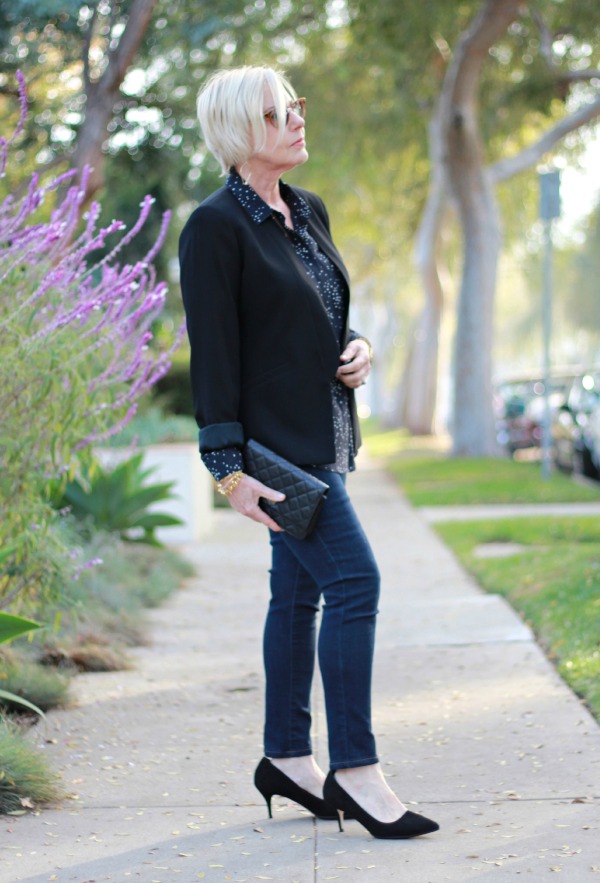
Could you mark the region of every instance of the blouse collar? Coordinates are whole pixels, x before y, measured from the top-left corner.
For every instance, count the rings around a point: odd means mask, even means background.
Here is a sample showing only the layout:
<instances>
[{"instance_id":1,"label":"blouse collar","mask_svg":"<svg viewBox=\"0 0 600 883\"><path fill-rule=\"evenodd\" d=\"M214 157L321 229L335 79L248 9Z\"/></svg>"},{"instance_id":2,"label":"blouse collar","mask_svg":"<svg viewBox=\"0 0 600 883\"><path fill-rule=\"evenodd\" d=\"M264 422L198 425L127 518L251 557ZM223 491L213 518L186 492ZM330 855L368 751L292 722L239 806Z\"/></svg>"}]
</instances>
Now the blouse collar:
<instances>
[{"instance_id":1,"label":"blouse collar","mask_svg":"<svg viewBox=\"0 0 600 883\"><path fill-rule=\"evenodd\" d=\"M227 178L226 187L235 197L256 224L260 224L267 220L274 215L282 217L281 213L276 211L263 200L250 185L244 182L238 172L232 167ZM291 212L295 230L299 232L306 228L310 213L310 208L307 202L286 183L280 180L280 194L289 207Z\"/></svg>"}]
</instances>

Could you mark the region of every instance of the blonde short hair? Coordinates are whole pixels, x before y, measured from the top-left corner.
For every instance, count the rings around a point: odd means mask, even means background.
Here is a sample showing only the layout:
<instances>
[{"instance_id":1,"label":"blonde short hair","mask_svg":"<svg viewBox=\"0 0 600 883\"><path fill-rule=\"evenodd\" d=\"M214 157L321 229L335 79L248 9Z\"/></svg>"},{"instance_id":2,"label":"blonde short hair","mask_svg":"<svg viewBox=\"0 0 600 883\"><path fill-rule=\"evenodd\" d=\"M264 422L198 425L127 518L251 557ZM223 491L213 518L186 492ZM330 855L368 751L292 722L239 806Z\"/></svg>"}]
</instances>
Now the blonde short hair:
<instances>
[{"instance_id":1,"label":"blonde short hair","mask_svg":"<svg viewBox=\"0 0 600 883\"><path fill-rule=\"evenodd\" d=\"M265 85L270 87L278 120L285 120L286 106L297 98L295 91L281 71L265 66L246 66L219 71L213 74L202 87L197 98L197 113L204 140L208 148L218 161L225 175L232 166L240 166L265 145L267 132L263 106ZM284 127L279 126L279 138L283 139Z\"/></svg>"}]
</instances>

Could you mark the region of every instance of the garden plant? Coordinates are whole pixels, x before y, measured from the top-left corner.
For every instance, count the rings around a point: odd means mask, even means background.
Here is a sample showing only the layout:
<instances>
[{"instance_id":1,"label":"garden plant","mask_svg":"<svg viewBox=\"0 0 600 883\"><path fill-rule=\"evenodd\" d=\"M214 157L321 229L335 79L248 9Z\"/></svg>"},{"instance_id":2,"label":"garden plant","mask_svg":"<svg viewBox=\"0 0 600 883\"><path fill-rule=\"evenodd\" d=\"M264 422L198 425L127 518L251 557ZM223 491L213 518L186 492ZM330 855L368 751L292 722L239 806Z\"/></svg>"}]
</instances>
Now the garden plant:
<instances>
[{"instance_id":1,"label":"garden plant","mask_svg":"<svg viewBox=\"0 0 600 883\"><path fill-rule=\"evenodd\" d=\"M152 349L152 325L164 305L166 284L157 280L152 262L162 244L170 217L164 216L160 236L143 260L130 264L117 262L120 254L142 228L150 212L152 199L144 199L137 223L127 233L119 220L100 227L100 205L96 202L84 207L85 182L68 172L46 183L34 173L19 191L8 194L0 206L0 407L3 417L0 439L3 467L0 477L0 547L11 550L0 570L0 607L24 611L38 600L52 597L74 568L86 566L65 543L59 523L62 516L47 502L51 483L75 478L92 445L114 434L134 416L139 398L168 370L170 353ZM25 119L26 99L23 76L19 75L22 119L10 139L0 138L0 174L4 174Z\"/></svg>"},{"instance_id":2,"label":"garden plant","mask_svg":"<svg viewBox=\"0 0 600 883\"><path fill-rule=\"evenodd\" d=\"M66 702L69 671L126 666L122 645L141 641L140 608L164 597L185 574L182 563L160 549L142 558L125 554L121 536L131 539L134 527L145 541L155 543L154 528L178 521L162 513L148 513L147 506L170 495L167 485L146 485L147 471L141 468L141 454L117 468L116 474L95 467L92 447L117 434L134 416L140 398L166 373L183 328L162 351L153 339L153 328L166 300L166 284L158 281L153 263L167 232L169 213L164 213L158 239L141 260L121 262L127 248L149 219L153 199L144 198L137 222L128 230L117 220L102 226L99 202L85 203L87 168L80 177L72 170L48 181L35 174L19 183L20 144L27 108L24 77L17 74L21 108L19 123L10 137L0 137L0 447L3 468L0 474L0 711L0 812L20 813L60 795L57 779L23 731L39 713ZM99 498L119 485L122 521L98 511ZM29 629L36 631L16 648L6 644ZM153 566L160 586L146 572ZM47 667L56 660L64 672ZM106 552L112 569L101 564ZM51 503L66 496L60 509ZM51 625L46 629L26 616Z\"/></svg>"}]
</instances>

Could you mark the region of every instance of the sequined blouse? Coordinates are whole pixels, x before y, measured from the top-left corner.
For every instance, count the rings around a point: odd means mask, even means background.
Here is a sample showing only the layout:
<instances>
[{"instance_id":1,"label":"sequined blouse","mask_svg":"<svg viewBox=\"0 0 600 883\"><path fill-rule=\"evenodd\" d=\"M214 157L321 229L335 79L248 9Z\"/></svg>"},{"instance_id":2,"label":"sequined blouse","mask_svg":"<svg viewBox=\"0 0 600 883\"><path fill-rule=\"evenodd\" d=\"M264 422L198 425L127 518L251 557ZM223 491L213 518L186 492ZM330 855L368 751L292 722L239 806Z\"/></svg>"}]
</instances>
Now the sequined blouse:
<instances>
[{"instance_id":1,"label":"sequined blouse","mask_svg":"<svg viewBox=\"0 0 600 883\"><path fill-rule=\"evenodd\" d=\"M344 323L344 285L340 272L320 249L308 230L308 220L311 210L305 200L284 183L280 181L280 194L290 208L294 229L287 227L283 214L273 209L232 169L227 179L227 187L256 224L271 221L281 227L281 235L287 238L316 286L341 349ZM336 379L330 382L336 459L331 464L310 464L325 470L343 473L354 470L352 421L347 387ZM202 461L217 481L237 470L243 470L243 457L239 448L230 447L202 454Z\"/></svg>"}]
</instances>

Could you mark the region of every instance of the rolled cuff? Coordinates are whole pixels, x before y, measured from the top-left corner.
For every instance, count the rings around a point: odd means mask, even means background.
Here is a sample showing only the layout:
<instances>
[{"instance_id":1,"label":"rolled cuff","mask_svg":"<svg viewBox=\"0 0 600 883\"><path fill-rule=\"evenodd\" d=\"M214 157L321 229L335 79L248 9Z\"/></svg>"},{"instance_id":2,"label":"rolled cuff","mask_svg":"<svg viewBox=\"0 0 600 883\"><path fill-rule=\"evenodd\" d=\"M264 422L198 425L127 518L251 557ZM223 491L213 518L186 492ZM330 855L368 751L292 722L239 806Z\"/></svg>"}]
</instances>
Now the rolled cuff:
<instances>
[{"instance_id":1,"label":"rolled cuff","mask_svg":"<svg viewBox=\"0 0 600 883\"><path fill-rule=\"evenodd\" d=\"M238 422L211 424L200 429L199 434L199 448L201 453L213 451L227 447L243 447L245 439L242 424Z\"/></svg>"},{"instance_id":2,"label":"rolled cuff","mask_svg":"<svg viewBox=\"0 0 600 883\"><path fill-rule=\"evenodd\" d=\"M244 471L244 465L242 452L237 447L231 447L205 453L201 454L202 461L212 476L216 481L220 481L227 476L239 470Z\"/></svg>"}]
</instances>

